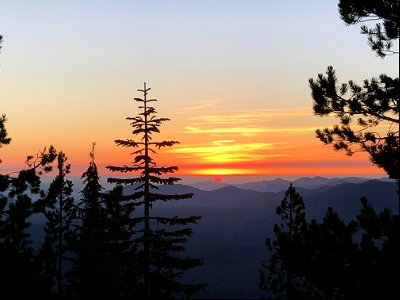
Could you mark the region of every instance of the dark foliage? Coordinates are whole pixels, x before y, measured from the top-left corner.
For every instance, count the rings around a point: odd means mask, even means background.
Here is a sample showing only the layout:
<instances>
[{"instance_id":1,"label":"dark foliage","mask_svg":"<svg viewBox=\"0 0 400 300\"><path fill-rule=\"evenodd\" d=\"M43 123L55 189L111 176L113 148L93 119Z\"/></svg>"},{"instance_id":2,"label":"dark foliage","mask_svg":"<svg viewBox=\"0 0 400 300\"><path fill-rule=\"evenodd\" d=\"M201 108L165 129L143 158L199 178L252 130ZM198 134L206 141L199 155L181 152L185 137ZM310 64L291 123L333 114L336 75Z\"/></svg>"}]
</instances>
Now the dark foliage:
<instances>
[{"instance_id":1,"label":"dark foliage","mask_svg":"<svg viewBox=\"0 0 400 300\"><path fill-rule=\"evenodd\" d=\"M398 254L400 247L399 216L393 215L387 208L378 214L368 203L366 198L361 198L362 208L356 219L346 224L332 208L328 208L327 213L320 224L314 219L307 223L300 214L301 225L290 235L290 228L286 231L280 230L290 219L290 212L282 215L282 207L288 208L286 196L277 209L277 213L284 222L274 227L275 240L267 239L267 245L272 254L268 266L264 265L260 273L260 287L268 292L269 297L283 299L320 299L391 298L397 293L398 271L400 266ZM297 201L299 212L303 211L301 197L297 194L292 194Z\"/></svg>"},{"instance_id":2,"label":"dark foliage","mask_svg":"<svg viewBox=\"0 0 400 300\"><path fill-rule=\"evenodd\" d=\"M399 36L399 21L400 2L397 0L340 0L338 6L341 19L348 25L358 24L361 23L361 33L368 36L368 42L372 50L376 52L380 57L384 57L389 54L398 54L398 49L393 51L393 41L398 40ZM376 23L372 28L364 24L368 22Z\"/></svg>"},{"instance_id":3,"label":"dark foliage","mask_svg":"<svg viewBox=\"0 0 400 300\"><path fill-rule=\"evenodd\" d=\"M40 174L52 170L50 165L56 156L56 150L51 146L48 151L45 150L34 158L32 155L27 158L28 168L11 174L0 174L0 283L0 297L5 299L37 295L41 293L41 281L38 275L40 271L40 264L37 259L33 250L32 245L31 235L28 230L31 225L29 218L36 213L36 202L34 197L40 192ZM5 127L6 118L3 115L0 119L0 134L1 136L0 145L9 144L11 140L8 136Z\"/></svg>"},{"instance_id":4,"label":"dark foliage","mask_svg":"<svg viewBox=\"0 0 400 300\"><path fill-rule=\"evenodd\" d=\"M296 299L306 297L309 291L306 287L308 283L305 276L306 262L306 248L304 236L306 225L304 201L301 196L291 184L285 194L284 198L276 209L276 214L281 218L281 223L275 225L273 230L276 240L267 239L266 245L271 253L271 257L268 265L264 264L260 270L260 288L265 290L275 297L282 299Z\"/></svg>"},{"instance_id":5,"label":"dark foliage","mask_svg":"<svg viewBox=\"0 0 400 300\"><path fill-rule=\"evenodd\" d=\"M395 179L400 187L400 147L399 132L400 128L399 111L400 105L399 101L400 93L399 77L393 78L383 74L378 78L366 79L361 87L351 80L347 83L338 85L334 69L330 65L326 72L326 76L319 74L317 79L309 79L310 86L314 103L313 107L315 115L324 116L336 116L340 122L331 128L318 129L315 134L324 144L332 144L335 150L344 150L349 156L358 151L364 151L368 153L372 163L385 170L389 177ZM379 56L384 57L388 54L399 54L393 50L393 41L398 40L399 36L400 4L398 0L380 0L376 1L368 0L340 0L338 5L341 18L349 25L371 21L375 22L375 27L370 28L362 24L361 34L367 34L370 46ZM357 125L351 124L356 117ZM399 206L400 204L400 189L399 191ZM377 125L383 125L380 129Z\"/></svg>"},{"instance_id":6,"label":"dark foliage","mask_svg":"<svg viewBox=\"0 0 400 300\"><path fill-rule=\"evenodd\" d=\"M133 128L132 134L139 137L139 141L128 139L114 141L119 146L133 148L134 161L131 165L117 166L107 166L110 171L124 173L136 173L136 176L128 178L109 178L107 182L133 186L133 191L123 195L121 201L123 208L132 211L130 224L134 225L132 240L136 246L134 258L136 260L135 265L139 266L138 287L142 291L139 295L147 299L167 299L179 296L189 297L203 286L199 285L189 285L181 283L179 279L185 270L192 268L201 264L201 259L186 258L183 254L185 241L192 235L192 229L186 226L195 223L201 218L195 216L184 218L177 216L171 218L151 215L151 208L158 201L181 200L191 198L193 194L186 194L168 195L157 193L158 185L171 185L181 179L170 176L165 178L160 176L173 173L179 168L175 166L158 166L152 156L157 154L156 149L173 146L178 141L165 141L157 142L152 140L152 135L160 132L159 127L169 119L156 117L156 109L149 104L157 100L146 98L150 89L144 83L144 89L139 91L143 93L143 98L133 98L140 103L139 109L143 110L137 117L127 117ZM143 215L137 211L140 206L144 209Z\"/></svg>"},{"instance_id":7,"label":"dark foliage","mask_svg":"<svg viewBox=\"0 0 400 300\"><path fill-rule=\"evenodd\" d=\"M365 298L378 298L387 299L391 298L398 293L398 289L400 262L399 254L400 248L400 228L399 215L393 215L389 209L385 209L378 214L368 202L367 198L361 198L362 209L357 218L362 235L361 241L359 244L359 253L357 261L358 275L362 284L360 287L360 295Z\"/></svg>"},{"instance_id":8,"label":"dark foliage","mask_svg":"<svg viewBox=\"0 0 400 300\"><path fill-rule=\"evenodd\" d=\"M313 107L315 115L324 116L333 115L340 120L340 125L334 125L333 129L327 128L316 130L317 137L325 144L332 144L335 150L343 150L350 156L359 151L364 151L368 153L372 162L379 167L384 169L391 178L399 180L400 176L399 120L399 101L400 91L399 78L393 79L383 74L377 79L365 80L362 87L351 81L347 84L338 85L336 76L333 67L328 67L326 75L319 74L317 79L309 79L312 95L314 102ZM375 127L385 124L389 125L386 132L379 132ZM356 130L351 123L357 118Z\"/></svg>"},{"instance_id":9,"label":"dark foliage","mask_svg":"<svg viewBox=\"0 0 400 300\"><path fill-rule=\"evenodd\" d=\"M70 285L68 291L68 297L74 297L96 299L111 299L121 297L132 297L137 293L136 274L137 269L132 258L132 249L133 245L130 240L132 228L129 215L130 211L121 205L123 196L121 185L104 195L97 167L94 158L94 144L89 166L82 176L85 185L81 193L81 200L78 204L78 218L79 222L76 227L72 244L72 249L75 255L72 269L67 275Z\"/></svg>"},{"instance_id":10,"label":"dark foliage","mask_svg":"<svg viewBox=\"0 0 400 300\"><path fill-rule=\"evenodd\" d=\"M59 297L64 295L64 274L65 272L63 268L67 259L67 251L72 238L73 233L71 224L75 218L74 201L72 197L72 182L66 178L70 171L70 164L67 163L67 158L63 152L59 152L57 156L57 166L58 174L50 185L48 192L38 203L37 207L43 214L46 220L46 224L44 228L45 234L44 241L39 253L39 259L42 265L41 280L45 286L44 290L46 294L54 290Z\"/></svg>"}]
</instances>

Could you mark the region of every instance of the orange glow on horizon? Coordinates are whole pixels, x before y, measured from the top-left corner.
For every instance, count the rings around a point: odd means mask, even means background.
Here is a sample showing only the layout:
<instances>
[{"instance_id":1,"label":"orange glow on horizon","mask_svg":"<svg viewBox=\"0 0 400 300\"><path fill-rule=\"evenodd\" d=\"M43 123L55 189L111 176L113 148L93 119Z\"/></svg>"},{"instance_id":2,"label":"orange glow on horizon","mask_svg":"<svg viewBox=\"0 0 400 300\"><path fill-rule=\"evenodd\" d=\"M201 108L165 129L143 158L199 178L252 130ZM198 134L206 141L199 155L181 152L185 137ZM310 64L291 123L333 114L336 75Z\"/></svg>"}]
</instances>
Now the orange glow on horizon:
<instances>
[{"instance_id":1,"label":"orange glow on horizon","mask_svg":"<svg viewBox=\"0 0 400 300\"><path fill-rule=\"evenodd\" d=\"M154 134L154 141L176 139L181 143L171 148L156 149L157 154L152 155L158 166L179 166L176 176L265 176L339 175L374 175L385 176L384 171L371 164L366 153L358 153L350 158L342 152L335 152L331 146L324 146L315 136L314 130L325 126L327 120L310 116L311 108L275 109L271 110L265 109L245 110L225 115L221 114L205 115L196 109L212 108L213 103L208 101L185 111L195 115L176 122L166 122L162 127L162 134ZM130 166L134 160L132 153L136 150L116 146L113 141L118 138L139 139L131 135L131 127L122 119L117 127L105 134L99 134L97 138L86 138L82 136L74 140L63 139L62 135L58 135L54 142L56 149L65 152L72 166L70 175L79 176L87 169L90 159L89 155L92 141L96 141L95 158L101 176L137 176L137 174L122 174L109 172L105 167L109 165L119 166L124 165ZM38 153L48 141L53 141L52 137L35 140L24 139L24 133L10 125L13 140L11 144L1 148L0 158L4 160L0 166L2 174L13 172L26 167L24 161L27 155Z\"/></svg>"},{"instance_id":2,"label":"orange glow on horizon","mask_svg":"<svg viewBox=\"0 0 400 300\"><path fill-rule=\"evenodd\" d=\"M348 166L341 166L328 168L323 166L310 166L306 167L296 166L283 168L278 166L273 168L246 169L244 168L208 168L200 169L192 168L178 171L177 176L190 176L194 175L203 176L246 176L244 177L253 176L330 176L372 176L387 177L386 173L381 169L369 165L359 166L350 165Z\"/></svg>"},{"instance_id":3,"label":"orange glow on horizon","mask_svg":"<svg viewBox=\"0 0 400 300\"><path fill-rule=\"evenodd\" d=\"M216 175L220 176L221 175L245 175L256 174L255 170L248 169L234 168L205 168L207 169L202 169L194 170L190 173L193 175Z\"/></svg>"}]
</instances>

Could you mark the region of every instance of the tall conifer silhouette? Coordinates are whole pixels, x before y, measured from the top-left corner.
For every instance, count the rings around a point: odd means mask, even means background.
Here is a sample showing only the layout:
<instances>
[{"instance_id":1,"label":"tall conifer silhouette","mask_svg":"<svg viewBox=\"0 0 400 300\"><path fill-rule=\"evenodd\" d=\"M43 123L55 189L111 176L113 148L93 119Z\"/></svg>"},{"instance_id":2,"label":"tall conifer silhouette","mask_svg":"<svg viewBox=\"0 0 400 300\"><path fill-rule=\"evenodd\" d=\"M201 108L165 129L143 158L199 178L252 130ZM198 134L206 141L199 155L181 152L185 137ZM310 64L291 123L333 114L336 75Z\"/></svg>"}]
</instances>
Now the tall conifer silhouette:
<instances>
[{"instance_id":1,"label":"tall conifer silhouette","mask_svg":"<svg viewBox=\"0 0 400 300\"><path fill-rule=\"evenodd\" d=\"M103 188L100 183L100 178L94 158L94 151L95 143L93 143L92 151L90 153L91 160L88 169L83 173L81 177L84 181L84 186L81 192L81 198L77 205L77 216L80 222L76 226L76 230L73 241L73 250L75 257L72 269L68 275L70 286L69 292L71 296L88 297L95 299L99 299L107 295L105 292L109 284L109 278L104 274L110 272L105 270L105 261L107 257L106 247L108 242L106 238L107 233L105 224L106 220L106 212L102 192Z\"/></svg>"},{"instance_id":2,"label":"tall conifer silhouette","mask_svg":"<svg viewBox=\"0 0 400 300\"><path fill-rule=\"evenodd\" d=\"M63 278L64 274L63 267L66 257L65 255L68 241L71 239L72 231L71 224L75 216L74 205L72 195L72 182L66 178L70 171L70 164L67 163L67 158L63 152L59 152L57 156L58 165L57 163L58 174L50 185L47 195L40 201L44 215L46 219L45 232L45 239L40 251L40 255L43 266L42 275L43 282L47 285L47 289L51 290L55 284L58 296L63 296Z\"/></svg>"},{"instance_id":3,"label":"tall conifer silhouette","mask_svg":"<svg viewBox=\"0 0 400 300\"><path fill-rule=\"evenodd\" d=\"M121 206L122 188L117 187L107 193L103 193L103 188L100 183L100 178L94 156L94 144L90 155L91 159L88 169L83 173L81 178L84 179L84 186L81 192L81 198L77 205L77 216L79 221L76 225L71 247L74 254L73 264L71 270L67 275L69 283L67 297L74 297L96 299L108 299L134 296L137 290L135 273L136 269L132 267L131 262L134 258L135 253L132 249L131 232L129 224L129 212Z\"/></svg>"},{"instance_id":4,"label":"tall conifer silhouette","mask_svg":"<svg viewBox=\"0 0 400 300\"><path fill-rule=\"evenodd\" d=\"M192 229L187 227L179 229L179 225L183 226L196 223L201 217L193 216L184 218L180 217L160 217L151 215L151 208L155 202L187 199L192 197L192 193L171 195L156 193L160 185L171 185L181 179L174 177L160 177L164 175L171 174L178 170L178 166L157 166L156 162L151 155L157 154L156 149L174 146L178 141L153 141L152 135L160 132L159 128L168 118L156 118L156 109L149 104L158 100L146 98L150 90L144 82L144 88L137 90L143 94L143 98L133 98L140 103L139 107L142 111L138 116L126 118L133 128L133 135L137 136L138 140L127 139L114 141L119 146L137 149L131 154L135 155L133 165L115 166L106 167L113 172L132 173L137 175L130 178L109 178L107 182L125 185L133 185L133 192L125 194L124 198L128 201L126 205L131 207L132 211L139 206L143 206L143 213L142 217L136 211L131 220L136 223L134 240L138 246L138 258L143 274L143 296L147 299L158 299L169 298L179 294L190 295L202 287L199 285L185 285L178 282L179 278L184 270L200 265L201 259L184 258L178 253L184 251L183 244L192 233Z\"/></svg>"},{"instance_id":5,"label":"tall conifer silhouette","mask_svg":"<svg viewBox=\"0 0 400 300\"><path fill-rule=\"evenodd\" d=\"M307 298L305 293L308 293L306 282L302 282L300 289L298 286L299 279L304 275L302 273L305 268L304 264L306 255L304 251L305 247L303 234L307 226L305 215L305 208L302 196L298 193L291 183L284 198L276 209L277 214L281 220L281 224L275 224L274 228L275 240L267 238L266 245L271 253L271 257L268 265L264 264L260 270L260 280L259 287L271 293L275 294L278 298L291 299Z\"/></svg>"}]
</instances>

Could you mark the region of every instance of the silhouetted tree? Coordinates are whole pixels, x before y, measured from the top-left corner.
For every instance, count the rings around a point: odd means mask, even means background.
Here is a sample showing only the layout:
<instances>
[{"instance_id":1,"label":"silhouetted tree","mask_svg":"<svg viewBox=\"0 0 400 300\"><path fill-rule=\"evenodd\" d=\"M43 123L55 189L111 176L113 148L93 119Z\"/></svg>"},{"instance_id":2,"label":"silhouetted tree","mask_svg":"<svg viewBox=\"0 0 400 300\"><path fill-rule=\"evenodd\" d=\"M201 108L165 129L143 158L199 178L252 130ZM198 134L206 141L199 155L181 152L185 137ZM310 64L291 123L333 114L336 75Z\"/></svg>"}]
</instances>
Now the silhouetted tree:
<instances>
[{"instance_id":1,"label":"silhouetted tree","mask_svg":"<svg viewBox=\"0 0 400 300\"><path fill-rule=\"evenodd\" d=\"M2 47L2 45L1 45L3 40L2 39L3 37L0 33L0 51Z\"/></svg>"},{"instance_id":2,"label":"silhouetted tree","mask_svg":"<svg viewBox=\"0 0 400 300\"><path fill-rule=\"evenodd\" d=\"M108 243L107 251L108 255L105 266L110 272L110 283L106 295L114 296L133 297L138 297L143 291L143 285L139 283L138 278L143 275L141 262L138 259L137 245L133 239L135 226L138 222L132 218L132 207L123 192L123 187L118 185L109 192L104 195L105 205L107 213L106 231Z\"/></svg>"},{"instance_id":3,"label":"silhouetted tree","mask_svg":"<svg viewBox=\"0 0 400 300\"><path fill-rule=\"evenodd\" d=\"M358 273L360 296L364 298L378 298L387 299L391 298L398 293L398 283L400 279L399 273L400 265L400 259L399 255L400 249L400 232L399 215L393 215L389 209L384 209L379 215L368 202L366 198L361 198L362 208L360 213L357 217L358 222L362 236L359 246L360 250L356 260Z\"/></svg>"},{"instance_id":4,"label":"silhouetted tree","mask_svg":"<svg viewBox=\"0 0 400 300\"><path fill-rule=\"evenodd\" d=\"M42 281L46 286L45 291L55 291L59 297L64 294L63 280L64 274L63 267L66 260L66 252L72 233L71 223L76 218L72 195L72 182L66 178L70 171L70 164L67 163L67 158L63 152L59 152L57 156L57 166L58 174L50 185L47 195L37 204L39 208L43 213L46 219L45 232L45 236L43 244L40 250L40 258L42 265Z\"/></svg>"},{"instance_id":5,"label":"silhouetted tree","mask_svg":"<svg viewBox=\"0 0 400 300\"><path fill-rule=\"evenodd\" d=\"M0 282L0 296L6 298L22 297L36 295L40 293L39 265L32 247L31 233L27 230L31 227L30 217L35 213L35 202L33 197L40 192L40 174L51 170L51 163L55 158L56 154L54 148L50 147L48 151L45 150L34 158L32 155L27 158L28 168L17 172L17 176L11 176L15 173L7 174L0 174ZM0 145L9 144L11 140L8 136L4 125L6 120L4 115L0 120Z\"/></svg>"},{"instance_id":6,"label":"silhouetted tree","mask_svg":"<svg viewBox=\"0 0 400 300\"><path fill-rule=\"evenodd\" d=\"M277 213L281 218L283 223L275 225L274 230L276 240L267 239L267 245L272 254L268 266L264 264L260 272L260 287L268 292L270 297L304 299L331 299L344 298L348 299L365 298L390 298L397 293L398 271L400 267L400 259L398 255L400 248L399 215L392 215L391 210L385 209L379 214L369 205L366 198L361 198L362 208L360 213L355 220L345 223L330 206L320 224L315 218L307 224L304 219L304 205L300 197L291 186L286 193L285 198L277 209ZM289 221L296 215L295 210L300 213L296 221ZM296 202L299 208L293 210Z\"/></svg>"},{"instance_id":7,"label":"silhouetted tree","mask_svg":"<svg viewBox=\"0 0 400 300\"><path fill-rule=\"evenodd\" d=\"M303 199L291 183L284 198L276 210L277 215L281 218L281 223L274 226L275 240L267 239L266 245L271 253L271 257L268 265L264 264L260 270L260 281L259 286L273 295L279 298L286 299L297 299L305 297L309 294L312 294L312 290L308 287L308 283L305 276L306 272L306 248L304 234L307 224L305 217L305 209Z\"/></svg>"},{"instance_id":8,"label":"silhouetted tree","mask_svg":"<svg viewBox=\"0 0 400 300\"><path fill-rule=\"evenodd\" d=\"M352 81L338 85L336 76L333 67L329 66L326 72L326 76L319 74L317 79L308 79L314 101L313 108L315 115L324 116L333 115L339 119L339 123L332 128L316 129L316 136L325 144L333 144L334 150L344 150L348 155L352 155L356 152L363 151L368 153L372 163L385 170L389 177L396 180L400 188L400 158L399 135L400 125L399 114L400 104L399 100L400 94L399 78L392 78L384 74L370 80L365 80L362 86L358 85ZM378 22L372 30L363 24L362 33L368 35L370 44L373 50L383 57L389 53L399 53L392 50L392 41L399 39L399 22L400 18L399 1L392 1L380 0L376 1L348 0L341 0L338 5L341 17L347 24L355 24L373 20ZM376 129L378 125L386 125L386 131ZM357 129L352 125L353 119L357 117ZM400 189L399 191L399 208L400 206Z\"/></svg>"},{"instance_id":9,"label":"silhouetted tree","mask_svg":"<svg viewBox=\"0 0 400 300\"><path fill-rule=\"evenodd\" d=\"M11 140L11 139L8 135L5 125L5 124L7 121L6 115L2 114L4 115L0 116L0 147L2 147L2 145L6 145L10 144Z\"/></svg>"},{"instance_id":10,"label":"silhouetted tree","mask_svg":"<svg viewBox=\"0 0 400 300\"><path fill-rule=\"evenodd\" d=\"M0 37L0 51L2 47L2 46L1 43L2 45L2 40L3 36L1 34Z\"/></svg>"},{"instance_id":11,"label":"silhouetted tree","mask_svg":"<svg viewBox=\"0 0 400 300\"><path fill-rule=\"evenodd\" d=\"M33 251L31 238L31 234L27 231L31 225L29 218L35 213L34 204L32 197L40 192L40 176L42 172L50 172L52 162L56 156L55 148L51 147L47 151L45 150L36 156L35 160L33 156L28 156L27 160L28 168L20 171L9 174L0 174L0 298L9 299L38 296L41 291L41 283L38 275L40 267ZM5 115L0 115L0 148L4 145L10 144L11 139L8 135L5 125L7 120ZM1 50L2 35L0 35L0 48Z\"/></svg>"},{"instance_id":12,"label":"silhouetted tree","mask_svg":"<svg viewBox=\"0 0 400 300\"><path fill-rule=\"evenodd\" d=\"M346 224L333 209L329 207L321 224L318 224L315 219L311 220L307 229L304 235L306 240L307 248L307 261L305 271L308 280L321 297L325 299L348 298L356 297L359 293L358 279L356 275L357 259L357 246L353 241L353 237L357 229L357 222L353 221Z\"/></svg>"},{"instance_id":13,"label":"silhouetted tree","mask_svg":"<svg viewBox=\"0 0 400 300\"><path fill-rule=\"evenodd\" d=\"M345 298L349 299L362 298L391 298L398 292L397 284L399 280L398 271L400 267L400 260L398 256L400 248L400 227L398 215L392 215L389 209L385 209L379 214L369 205L366 198L361 198L362 208L356 219L346 224L332 208L328 208L326 215L320 225L315 219L310 222L305 235L309 251L306 272L310 282L319 291L322 298L329 299Z\"/></svg>"},{"instance_id":14,"label":"silhouetted tree","mask_svg":"<svg viewBox=\"0 0 400 300\"><path fill-rule=\"evenodd\" d=\"M150 89L144 83L144 89L139 91L143 93L143 98L133 98L140 103L139 108L143 110L138 116L126 118L131 121L134 135L139 136L139 141L129 139L114 141L118 146L136 148L133 153L135 157L132 165L116 166L108 166L107 168L114 172L128 173L132 172L138 174L134 178L109 178L107 182L133 186L133 190L127 190L128 194L124 195L125 207L130 207L133 212L134 207L143 206L144 210L143 216L134 215L131 220L135 223L135 236L134 240L138 247L137 259L140 264L143 278L143 296L147 299L163 299L173 297L179 294L189 295L198 290L201 285L187 285L177 282L183 271L201 264L201 259L184 258L180 253L185 250L183 244L192 233L192 229L187 227L182 228L178 227L196 223L200 218L193 216L185 218L179 217L164 217L152 216L150 212L153 205L156 201L166 201L192 198L192 194L168 195L157 193L158 185L169 185L181 180L175 177L161 178L162 175L174 172L179 168L175 166L165 167L158 167L151 155L156 154L156 149L173 146L178 141L166 141L156 142L152 140L152 134L160 132L159 128L163 122L170 119L156 117L156 109L149 104L157 100L146 98Z\"/></svg>"},{"instance_id":15,"label":"silhouetted tree","mask_svg":"<svg viewBox=\"0 0 400 300\"><path fill-rule=\"evenodd\" d=\"M102 193L103 188L100 183L100 178L94 158L94 143L89 166L82 176L85 185L81 193L82 198L78 205L78 218L81 222L76 227L72 249L76 257L73 261L72 270L67 274L70 284L68 293L69 297L79 297L95 299L105 299L133 296L136 290L135 276L132 276L132 271L136 271L136 268L130 269L134 255L132 253L132 244L130 240L132 228L129 224L129 212L121 206L122 200L122 188L118 187L106 194Z\"/></svg>"},{"instance_id":16,"label":"silhouetted tree","mask_svg":"<svg viewBox=\"0 0 400 300\"><path fill-rule=\"evenodd\" d=\"M399 226L398 215L392 216L389 210L385 210L379 215L369 206L365 197L362 201L363 208L357 219L346 224L333 209L329 208L321 225L315 219L310 222L303 234L307 260L305 275L319 297L332 299L339 298L385 298L398 292L394 289L398 280L399 258L392 254L399 251ZM368 152L371 162L381 168L400 185L399 108L399 97L400 93L399 78L392 78L386 75L380 75L378 79L364 80L362 87L352 81L339 85L333 67L328 67L326 74L319 74L317 79L310 79L309 82L314 102L313 109L315 114L321 116L333 115L338 118L340 123L332 128L316 129L316 136L325 144L333 144L334 150L344 150L349 156L359 151ZM375 28L369 28L363 24L361 34L367 34L370 46L381 57L399 52L392 49L392 42L399 39L399 1L380 1L339 0L340 17L349 25L369 21L375 21ZM386 131L377 129L377 125L387 125ZM357 128L352 123L357 118ZM358 241L361 233L362 239Z\"/></svg>"},{"instance_id":17,"label":"silhouetted tree","mask_svg":"<svg viewBox=\"0 0 400 300\"><path fill-rule=\"evenodd\" d=\"M368 153L372 162L385 170L390 177L399 181L400 175L400 161L399 132L398 128L399 122L399 99L400 91L399 78L394 79L382 74L379 79L365 80L362 88L351 81L338 87L336 76L332 66L327 68L326 76L319 74L316 80L310 79L310 85L314 102L313 108L316 115L322 116L333 115L339 118L341 124L335 125L333 129L327 128L316 130L317 137L326 144L333 144L334 150L344 150L349 156L358 151L364 151ZM387 133L382 133L373 129L382 123L389 124ZM350 122L358 115L357 124L361 129L353 129Z\"/></svg>"},{"instance_id":18,"label":"silhouetted tree","mask_svg":"<svg viewBox=\"0 0 400 300\"><path fill-rule=\"evenodd\" d=\"M94 159L94 149L95 143L93 143L93 147L90 154L91 160L88 168L82 175L81 179L83 179L85 184L83 189L80 193L81 197L80 201L77 205L77 218L80 222L75 225L75 229L71 246L74 256L72 269L67 275L69 283L68 297L82 297L95 299L99 299L105 296L104 291L110 283L103 280L105 271L103 268L103 261L107 259L107 254L105 251L107 241L105 237L105 221L106 215L102 193L102 187L100 183L100 179Z\"/></svg>"},{"instance_id":19,"label":"silhouetted tree","mask_svg":"<svg viewBox=\"0 0 400 300\"><path fill-rule=\"evenodd\" d=\"M380 57L384 57L389 54L398 54L398 51L392 50L393 45L393 41L399 39L399 18L400 4L398 0L340 0L338 5L341 18L346 24L351 25L360 23L373 22L375 26L372 29L365 25L361 25L361 33L367 35L369 44L372 50L376 52Z\"/></svg>"}]
</instances>

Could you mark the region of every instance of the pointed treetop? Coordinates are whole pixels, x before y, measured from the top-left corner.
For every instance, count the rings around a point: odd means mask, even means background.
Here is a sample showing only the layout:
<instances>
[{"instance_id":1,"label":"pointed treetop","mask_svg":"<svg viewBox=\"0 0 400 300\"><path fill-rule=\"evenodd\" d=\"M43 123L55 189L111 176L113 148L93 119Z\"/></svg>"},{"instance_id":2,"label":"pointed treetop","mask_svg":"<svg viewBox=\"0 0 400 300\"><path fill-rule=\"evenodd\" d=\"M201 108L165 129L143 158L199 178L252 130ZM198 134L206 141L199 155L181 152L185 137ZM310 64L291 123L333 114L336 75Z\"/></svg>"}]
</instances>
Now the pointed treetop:
<instances>
[{"instance_id":1,"label":"pointed treetop","mask_svg":"<svg viewBox=\"0 0 400 300\"><path fill-rule=\"evenodd\" d=\"M137 91L143 92L146 96L147 92L151 90L151 88L146 88L146 82L144 82L144 89L143 90L139 89Z\"/></svg>"},{"instance_id":2,"label":"pointed treetop","mask_svg":"<svg viewBox=\"0 0 400 300\"><path fill-rule=\"evenodd\" d=\"M92 162L94 162L95 155L94 154L94 153L96 142L92 142L92 149L89 155L91 158Z\"/></svg>"}]
</instances>

